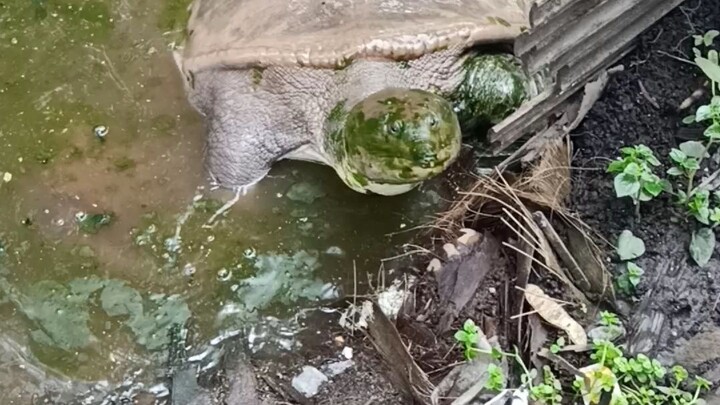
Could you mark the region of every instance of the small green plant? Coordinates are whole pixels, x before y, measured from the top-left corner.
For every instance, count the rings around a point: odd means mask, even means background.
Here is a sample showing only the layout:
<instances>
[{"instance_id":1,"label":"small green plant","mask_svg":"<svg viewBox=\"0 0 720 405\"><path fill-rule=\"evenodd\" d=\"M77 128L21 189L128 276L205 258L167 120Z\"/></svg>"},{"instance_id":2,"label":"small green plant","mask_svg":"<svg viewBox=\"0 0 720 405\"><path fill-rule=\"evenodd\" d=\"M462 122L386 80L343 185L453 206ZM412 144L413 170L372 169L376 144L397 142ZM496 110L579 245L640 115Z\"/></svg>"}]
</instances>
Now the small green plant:
<instances>
[{"instance_id":1,"label":"small green plant","mask_svg":"<svg viewBox=\"0 0 720 405\"><path fill-rule=\"evenodd\" d=\"M550 349L552 353L557 354L560 350L561 348L565 346L566 342L565 343L565 338L561 336L557 339L555 343L551 345Z\"/></svg>"},{"instance_id":2,"label":"small green plant","mask_svg":"<svg viewBox=\"0 0 720 405\"><path fill-rule=\"evenodd\" d=\"M562 392L562 387L560 382L554 375L548 366L543 366L543 383L532 387L530 390L530 396L532 400L548 405L556 405L561 404L563 399Z\"/></svg>"},{"instance_id":3,"label":"small green plant","mask_svg":"<svg viewBox=\"0 0 720 405\"><path fill-rule=\"evenodd\" d=\"M617 315L608 311L602 311L600 314L600 319L599 323L603 326L609 327L613 327L620 326L620 321Z\"/></svg>"},{"instance_id":4,"label":"small green plant","mask_svg":"<svg viewBox=\"0 0 720 405\"><path fill-rule=\"evenodd\" d=\"M462 329L457 331L454 336L456 340L460 343L463 348L464 356L466 360L470 360L474 358L475 354L474 348L478 341L480 328L470 319L465 321Z\"/></svg>"},{"instance_id":5,"label":"small green plant","mask_svg":"<svg viewBox=\"0 0 720 405\"><path fill-rule=\"evenodd\" d=\"M636 212L639 212L639 202L649 201L659 195L665 187L663 181L653 172L654 168L661 165L650 148L642 144L629 147L625 147L620 149L621 159L610 163L607 168L607 172L615 174L614 183L615 194L619 198L626 197L630 197L636 206Z\"/></svg>"},{"instance_id":6,"label":"small green plant","mask_svg":"<svg viewBox=\"0 0 720 405\"><path fill-rule=\"evenodd\" d=\"M635 293L636 286L640 283L644 270L632 261L642 256L645 252L645 245L641 238L634 236L630 230L624 230L618 238L616 252L619 259L625 262L621 264L622 272L616 279L616 285L621 292L629 296Z\"/></svg>"},{"instance_id":7,"label":"small green plant","mask_svg":"<svg viewBox=\"0 0 720 405\"><path fill-rule=\"evenodd\" d=\"M698 376L695 381L695 390L694 394L681 390L680 385L689 378L687 372L682 366L675 366L670 369L673 382L670 386L664 385L668 371L656 360L650 358L643 354L639 354L633 358L626 358L620 348L608 341L594 341L593 346L593 352L590 358L609 369L616 380L620 384L621 390L629 405L651 405L658 404L691 405L698 404L698 399L701 392L709 390L709 385L708 381Z\"/></svg>"},{"instance_id":8,"label":"small green plant","mask_svg":"<svg viewBox=\"0 0 720 405\"><path fill-rule=\"evenodd\" d=\"M499 392L505 388L505 378L503 372L501 368L494 364L488 364L488 374L489 376L485 386L489 390Z\"/></svg>"},{"instance_id":9,"label":"small green plant","mask_svg":"<svg viewBox=\"0 0 720 405\"><path fill-rule=\"evenodd\" d=\"M644 270L633 262L627 262L625 265L625 271L621 275L617 277L616 282L618 289L626 295L634 295L637 286L640 282L644 273Z\"/></svg>"}]
</instances>

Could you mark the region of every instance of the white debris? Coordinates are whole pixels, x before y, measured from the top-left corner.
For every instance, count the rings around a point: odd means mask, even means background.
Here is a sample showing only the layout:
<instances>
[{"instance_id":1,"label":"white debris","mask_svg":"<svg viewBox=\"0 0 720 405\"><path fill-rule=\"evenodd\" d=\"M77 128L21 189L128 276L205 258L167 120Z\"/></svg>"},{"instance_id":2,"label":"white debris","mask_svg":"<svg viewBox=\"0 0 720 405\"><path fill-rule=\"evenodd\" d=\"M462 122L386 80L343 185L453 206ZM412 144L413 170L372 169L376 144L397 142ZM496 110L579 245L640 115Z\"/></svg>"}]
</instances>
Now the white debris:
<instances>
[{"instance_id":1,"label":"white debris","mask_svg":"<svg viewBox=\"0 0 720 405\"><path fill-rule=\"evenodd\" d=\"M11 181L13 176L12 175L10 172L5 172L3 175L3 182L7 183Z\"/></svg>"},{"instance_id":2,"label":"white debris","mask_svg":"<svg viewBox=\"0 0 720 405\"><path fill-rule=\"evenodd\" d=\"M344 347L342 351L342 355L348 360L353 358L353 350L351 347L347 346L345 347Z\"/></svg>"},{"instance_id":3,"label":"white debris","mask_svg":"<svg viewBox=\"0 0 720 405\"><path fill-rule=\"evenodd\" d=\"M407 290L401 287L402 283L400 279L396 279L391 286L384 291L378 294L377 303L385 315L391 320L395 319L400 309L404 302L406 295L408 294ZM413 285L414 278L410 277L408 280L408 286Z\"/></svg>"},{"instance_id":4,"label":"white debris","mask_svg":"<svg viewBox=\"0 0 720 405\"><path fill-rule=\"evenodd\" d=\"M328 378L316 368L311 366L304 366L302 373L294 377L292 381L292 386L306 397L309 398L317 394L322 384L328 381Z\"/></svg>"},{"instance_id":5,"label":"white debris","mask_svg":"<svg viewBox=\"0 0 720 405\"><path fill-rule=\"evenodd\" d=\"M344 372L354 365L354 360L345 360L328 364L323 367L323 373L328 377L333 377L338 375Z\"/></svg>"}]
</instances>

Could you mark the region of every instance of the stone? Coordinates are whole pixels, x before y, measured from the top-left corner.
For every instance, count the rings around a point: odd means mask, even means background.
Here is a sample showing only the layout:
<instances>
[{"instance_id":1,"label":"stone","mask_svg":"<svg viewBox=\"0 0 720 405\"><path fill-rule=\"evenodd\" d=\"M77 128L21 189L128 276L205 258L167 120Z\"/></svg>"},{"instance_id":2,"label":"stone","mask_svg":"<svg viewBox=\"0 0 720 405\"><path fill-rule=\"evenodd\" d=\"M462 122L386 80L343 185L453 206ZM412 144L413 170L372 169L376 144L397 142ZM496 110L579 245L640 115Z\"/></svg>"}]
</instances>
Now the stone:
<instances>
[{"instance_id":1,"label":"stone","mask_svg":"<svg viewBox=\"0 0 720 405\"><path fill-rule=\"evenodd\" d=\"M310 398L318 393L322 384L328 381L328 377L316 368L311 366L304 366L301 373L293 378L292 385L295 389L306 397Z\"/></svg>"}]
</instances>

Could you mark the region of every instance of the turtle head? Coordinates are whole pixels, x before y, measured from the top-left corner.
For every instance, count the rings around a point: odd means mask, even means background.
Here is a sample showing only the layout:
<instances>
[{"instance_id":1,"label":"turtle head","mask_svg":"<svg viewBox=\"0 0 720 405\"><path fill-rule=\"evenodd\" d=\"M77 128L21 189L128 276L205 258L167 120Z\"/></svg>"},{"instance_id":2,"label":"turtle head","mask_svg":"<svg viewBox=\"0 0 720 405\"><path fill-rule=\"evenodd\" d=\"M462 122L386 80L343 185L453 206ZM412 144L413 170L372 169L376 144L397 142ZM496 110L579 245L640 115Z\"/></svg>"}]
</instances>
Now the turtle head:
<instances>
[{"instance_id":1,"label":"turtle head","mask_svg":"<svg viewBox=\"0 0 720 405\"><path fill-rule=\"evenodd\" d=\"M385 195L395 195L408 191L422 182L443 172L458 156L461 144L461 133L458 120L451 104L441 97L427 91L411 89L386 89L373 94L359 102L348 111L345 122L342 140L343 147L338 151L338 161L343 171L342 176L347 184L358 191L369 191Z\"/></svg>"}]
</instances>

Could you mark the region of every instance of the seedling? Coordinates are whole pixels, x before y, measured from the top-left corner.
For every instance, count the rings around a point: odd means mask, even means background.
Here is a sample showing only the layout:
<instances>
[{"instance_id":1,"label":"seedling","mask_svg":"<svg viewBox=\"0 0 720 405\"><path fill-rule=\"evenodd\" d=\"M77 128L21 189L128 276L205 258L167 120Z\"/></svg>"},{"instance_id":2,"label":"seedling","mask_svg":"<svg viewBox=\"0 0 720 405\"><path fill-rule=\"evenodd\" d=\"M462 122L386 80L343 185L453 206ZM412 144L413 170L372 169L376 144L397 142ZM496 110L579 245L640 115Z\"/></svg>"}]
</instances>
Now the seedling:
<instances>
[{"instance_id":1,"label":"seedling","mask_svg":"<svg viewBox=\"0 0 720 405\"><path fill-rule=\"evenodd\" d=\"M565 338L561 336L556 341L556 343L552 344L550 348L551 352L555 354L559 352L561 348L565 346L566 342L565 343Z\"/></svg>"},{"instance_id":2,"label":"seedling","mask_svg":"<svg viewBox=\"0 0 720 405\"><path fill-rule=\"evenodd\" d=\"M633 358L625 358L622 350L609 341L594 341L593 346L593 353L590 357L600 364L608 367L619 383L625 400L631 405L650 405L663 403L681 405L690 405L699 404L698 398L701 391L710 389L706 379L697 376L694 395L682 390L679 385L689 377L687 372L682 366L675 366L670 369L674 382L669 386L664 385L667 370L655 359L651 359L642 353Z\"/></svg>"},{"instance_id":3,"label":"seedling","mask_svg":"<svg viewBox=\"0 0 720 405\"><path fill-rule=\"evenodd\" d=\"M554 375L549 367L550 366L543 366L543 383L532 387L530 390L531 399L547 405L556 405L562 403L563 398L562 394L562 387L560 382Z\"/></svg>"},{"instance_id":4,"label":"seedling","mask_svg":"<svg viewBox=\"0 0 720 405\"><path fill-rule=\"evenodd\" d=\"M505 378L503 372L501 368L494 364L488 364L488 374L489 376L485 386L488 390L500 392L505 388Z\"/></svg>"},{"instance_id":5,"label":"seedling","mask_svg":"<svg viewBox=\"0 0 720 405\"><path fill-rule=\"evenodd\" d=\"M600 314L600 321L599 323L603 326L609 327L620 326L620 321L617 315L608 311L602 311Z\"/></svg>"},{"instance_id":6,"label":"seedling","mask_svg":"<svg viewBox=\"0 0 720 405\"><path fill-rule=\"evenodd\" d=\"M627 197L631 198L636 208L636 213L639 213L639 202L649 201L659 195L665 187L664 183L653 171L654 167L661 166L651 149L644 145L637 145L632 147L625 147L620 150L621 159L611 162L607 168L607 172L615 174L614 183L615 194L618 198Z\"/></svg>"},{"instance_id":7,"label":"seedling","mask_svg":"<svg viewBox=\"0 0 720 405\"><path fill-rule=\"evenodd\" d=\"M457 331L454 336L456 340L460 343L463 348L464 356L466 360L470 360L474 358L476 352L473 350L478 341L480 328L470 319L465 321L462 329Z\"/></svg>"},{"instance_id":8,"label":"seedling","mask_svg":"<svg viewBox=\"0 0 720 405\"><path fill-rule=\"evenodd\" d=\"M625 268L626 266L626 271L618 277L616 281L618 287L624 294L629 295L633 295L637 286L640 282L644 273L644 270L632 262L627 262Z\"/></svg>"}]
</instances>

